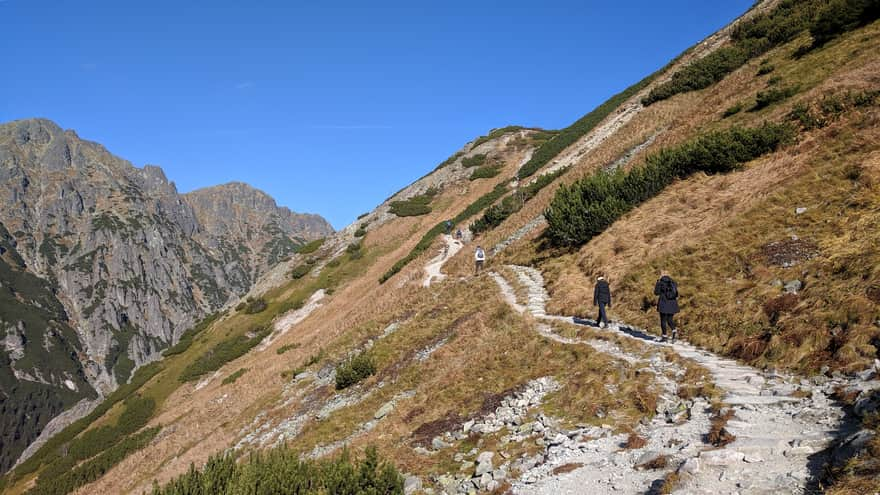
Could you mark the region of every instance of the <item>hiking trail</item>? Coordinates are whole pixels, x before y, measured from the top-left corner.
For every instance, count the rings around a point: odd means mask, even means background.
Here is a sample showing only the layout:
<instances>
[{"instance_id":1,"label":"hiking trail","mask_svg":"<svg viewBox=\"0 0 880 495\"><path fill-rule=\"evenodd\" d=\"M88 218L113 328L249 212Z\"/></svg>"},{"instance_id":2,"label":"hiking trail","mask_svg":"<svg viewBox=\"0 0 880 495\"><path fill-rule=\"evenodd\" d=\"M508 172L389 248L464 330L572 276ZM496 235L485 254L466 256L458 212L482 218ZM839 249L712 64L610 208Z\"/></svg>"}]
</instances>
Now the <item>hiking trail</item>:
<instances>
[{"instance_id":1,"label":"hiking trail","mask_svg":"<svg viewBox=\"0 0 880 495\"><path fill-rule=\"evenodd\" d=\"M735 413L724 428L737 438L724 447L716 448L703 440L709 431L711 415L707 402L700 398L695 399L684 417L670 423L668 414L659 414L636 431L649 442L640 449L622 449L627 435L608 435L549 449L544 463L523 473L513 487L514 493L545 494L575 494L590 486L591 493L654 493L668 473L678 472L681 480L673 493L704 494L733 493L780 493L799 494L816 492L815 480L824 460L822 453L845 429L843 411L828 399L833 383L820 384L772 372L766 373L679 341L673 344L659 342L642 330L613 321L606 331L639 341L647 349L670 349L683 358L690 359L710 372L716 386L724 393L723 402ZM553 333L547 322L554 321L593 325L593 321L545 313L548 297L540 271L530 267L507 265L518 276L515 282L527 290L526 305L518 302L510 282L497 272L491 272L505 300L519 312L527 311L538 320L537 329L542 335L560 343L572 345L585 344L631 362L645 358L625 352L611 342L565 338ZM658 374L658 380L663 387L660 402L669 405L669 396L678 385ZM635 467L664 456L665 467L654 470ZM567 473L554 474L554 469L564 465L581 466ZM663 355L658 352L651 360L651 368L663 368L653 361Z\"/></svg>"},{"instance_id":2,"label":"hiking trail","mask_svg":"<svg viewBox=\"0 0 880 495\"><path fill-rule=\"evenodd\" d=\"M444 234L442 238L444 242L444 247L437 256L430 260L425 267L426 277L422 283L423 287L428 287L435 281L441 281L447 277L441 271L442 266L459 251L463 248L463 242L455 239L450 234Z\"/></svg>"}]
</instances>

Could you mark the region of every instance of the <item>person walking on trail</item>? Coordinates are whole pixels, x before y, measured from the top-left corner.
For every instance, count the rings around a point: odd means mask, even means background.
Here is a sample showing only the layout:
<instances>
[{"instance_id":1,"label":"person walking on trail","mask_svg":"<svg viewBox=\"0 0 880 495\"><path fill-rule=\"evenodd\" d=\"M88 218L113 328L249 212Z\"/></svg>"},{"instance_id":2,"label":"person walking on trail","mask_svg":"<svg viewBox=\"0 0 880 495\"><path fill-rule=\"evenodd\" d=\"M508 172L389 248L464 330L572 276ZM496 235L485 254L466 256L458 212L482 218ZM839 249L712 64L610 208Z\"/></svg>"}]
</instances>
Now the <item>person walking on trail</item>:
<instances>
[{"instance_id":1,"label":"person walking on trail","mask_svg":"<svg viewBox=\"0 0 880 495\"><path fill-rule=\"evenodd\" d=\"M445 233L446 235L450 235L452 230L453 224L452 220L446 220L445 225Z\"/></svg>"},{"instance_id":2,"label":"person walking on trail","mask_svg":"<svg viewBox=\"0 0 880 495\"><path fill-rule=\"evenodd\" d=\"M456 231L455 235L455 239L461 241L463 236L462 230L460 228Z\"/></svg>"},{"instance_id":3,"label":"person walking on trail","mask_svg":"<svg viewBox=\"0 0 880 495\"><path fill-rule=\"evenodd\" d=\"M660 279L655 283L654 293L658 298L657 308L660 315L660 321L662 334L660 341L667 341L667 326L671 334L671 340L674 342L677 336L677 329L674 320L674 315L679 312L677 283L665 272L662 272Z\"/></svg>"},{"instance_id":4,"label":"person walking on trail","mask_svg":"<svg viewBox=\"0 0 880 495\"><path fill-rule=\"evenodd\" d=\"M486 257L485 253L481 246L478 245L476 248L474 258L475 256L475 275L479 274L483 268Z\"/></svg>"},{"instance_id":5,"label":"person walking on trail","mask_svg":"<svg viewBox=\"0 0 880 495\"><path fill-rule=\"evenodd\" d=\"M598 276L594 289L593 304L599 307L599 315L597 319L597 323L600 328L604 328L608 325L608 321L606 311L606 305L609 309L611 306L611 291L608 283L603 276Z\"/></svg>"}]
</instances>

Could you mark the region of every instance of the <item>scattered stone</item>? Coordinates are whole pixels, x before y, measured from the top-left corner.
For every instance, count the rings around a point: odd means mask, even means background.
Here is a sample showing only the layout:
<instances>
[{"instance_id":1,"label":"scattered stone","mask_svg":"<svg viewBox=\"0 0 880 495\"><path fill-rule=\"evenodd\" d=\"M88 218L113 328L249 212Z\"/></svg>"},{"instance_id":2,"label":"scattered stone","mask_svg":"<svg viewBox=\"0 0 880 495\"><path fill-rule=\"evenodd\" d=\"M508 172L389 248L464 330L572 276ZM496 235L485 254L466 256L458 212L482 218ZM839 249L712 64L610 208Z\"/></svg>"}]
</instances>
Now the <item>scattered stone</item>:
<instances>
[{"instance_id":1,"label":"scattered stone","mask_svg":"<svg viewBox=\"0 0 880 495\"><path fill-rule=\"evenodd\" d=\"M405 478L404 485L404 495L412 495L418 491L422 490L422 482L420 478L416 476L410 475Z\"/></svg>"},{"instance_id":2,"label":"scattered stone","mask_svg":"<svg viewBox=\"0 0 880 495\"><path fill-rule=\"evenodd\" d=\"M492 460L494 456L493 452L488 451L480 453L477 459L477 463L475 471L475 476L479 477L485 474L493 472L493 467Z\"/></svg>"},{"instance_id":3,"label":"scattered stone","mask_svg":"<svg viewBox=\"0 0 880 495\"><path fill-rule=\"evenodd\" d=\"M787 293L796 294L802 289L803 285L800 280L795 279L784 284L784 291Z\"/></svg>"},{"instance_id":4,"label":"scattered stone","mask_svg":"<svg viewBox=\"0 0 880 495\"><path fill-rule=\"evenodd\" d=\"M374 415L374 419L378 420L381 419L387 415L393 410L394 406L394 401L390 401L381 406L380 408Z\"/></svg>"},{"instance_id":5,"label":"scattered stone","mask_svg":"<svg viewBox=\"0 0 880 495\"><path fill-rule=\"evenodd\" d=\"M806 212L808 208L804 207L797 207L795 210L796 215L800 215Z\"/></svg>"},{"instance_id":6,"label":"scattered stone","mask_svg":"<svg viewBox=\"0 0 880 495\"><path fill-rule=\"evenodd\" d=\"M734 450L724 449L719 450L705 451L700 454L700 458L704 464L712 466L727 466L744 461L745 455L742 453Z\"/></svg>"}]
</instances>

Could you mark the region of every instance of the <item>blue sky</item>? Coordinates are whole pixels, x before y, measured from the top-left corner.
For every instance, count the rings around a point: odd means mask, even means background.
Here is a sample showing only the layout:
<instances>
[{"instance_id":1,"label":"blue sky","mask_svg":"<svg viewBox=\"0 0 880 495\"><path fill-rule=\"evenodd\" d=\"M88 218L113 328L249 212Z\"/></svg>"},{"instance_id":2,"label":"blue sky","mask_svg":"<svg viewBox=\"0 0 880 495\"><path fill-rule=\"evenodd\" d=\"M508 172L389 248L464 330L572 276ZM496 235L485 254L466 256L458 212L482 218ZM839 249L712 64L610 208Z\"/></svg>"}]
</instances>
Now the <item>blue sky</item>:
<instances>
[{"instance_id":1,"label":"blue sky","mask_svg":"<svg viewBox=\"0 0 880 495\"><path fill-rule=\"evenodd\" d=\"M234 180L249 182L296 211L318 212L340 229L402 187L426 173L468 141L496 127L512 124L550 128L564 127L745 11L753 0L724 0L521 2L363 2L231 1L171 2L0 0L0 121L46 116L137 165L160 164L182 192Z\"/></svg>"}]
</instances>

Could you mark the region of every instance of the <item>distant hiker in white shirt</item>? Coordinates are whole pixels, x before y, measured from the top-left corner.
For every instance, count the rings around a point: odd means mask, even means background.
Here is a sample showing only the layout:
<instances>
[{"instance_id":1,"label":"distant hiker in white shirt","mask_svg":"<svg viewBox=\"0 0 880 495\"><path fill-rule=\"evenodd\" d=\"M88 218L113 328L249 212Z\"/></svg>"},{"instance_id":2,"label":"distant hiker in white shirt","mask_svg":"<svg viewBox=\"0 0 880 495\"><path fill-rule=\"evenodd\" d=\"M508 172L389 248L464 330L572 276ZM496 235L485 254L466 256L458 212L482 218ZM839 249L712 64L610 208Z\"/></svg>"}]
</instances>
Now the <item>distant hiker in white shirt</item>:
<instances>
[{"instance_id":1,"label":"distant hiker in white shirt","mask_svg":"<svg viewBox=\"0 0 880 495\"><path fill-rule=\"evenodd\" d=\"M475 275L478 275L482 269L486 258L485 253L481 246L478 245L476 248L474 258L475 256Z\"/></svg>"}]
</instances>

